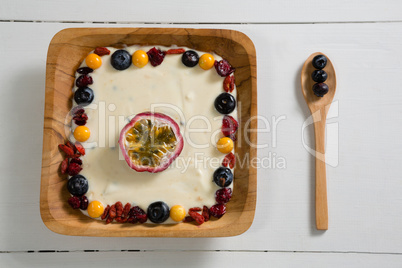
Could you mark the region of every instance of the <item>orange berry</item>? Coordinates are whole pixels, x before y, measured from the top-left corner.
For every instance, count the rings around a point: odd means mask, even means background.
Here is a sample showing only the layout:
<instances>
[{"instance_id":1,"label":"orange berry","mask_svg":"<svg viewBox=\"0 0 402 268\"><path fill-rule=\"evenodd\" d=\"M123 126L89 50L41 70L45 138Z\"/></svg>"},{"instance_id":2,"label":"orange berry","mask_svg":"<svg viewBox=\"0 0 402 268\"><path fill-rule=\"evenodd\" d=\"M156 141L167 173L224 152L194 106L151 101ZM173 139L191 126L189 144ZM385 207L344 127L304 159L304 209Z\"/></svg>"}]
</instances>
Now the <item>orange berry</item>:
<instances>
[{"instance_id":1,"label":"orange berry","mask_svg":"<svg viewBox=\"0 0 402 268\"><path fill-rule=\"evenodd\" d=\"M84 126L77 126L75 129L73 134L75 139L80 142L84 142L89 139L90 135L90 131L88 127Z\"/></svg>"},{"instance_id":2,"label":"orange berry","mask_svg":"<svg viewBox=\"0 0 402 268\"><path fill-rule=\"evenodd\" d=\"M102 64L102 60L101 57L96 54L92 53L88 55L85 60L86 64L89 68L95 69L99 68Z\"/></svg>"},{"instance_id":3,"label":"orange berry","mask_svg":"<svg viewBox=\"0 0 402 268\"><path fill-rule=\"evenodd\" d=\"M132 62L136 67L141 68L145 66L148 62L149 60L148 56L146 52L142 50L138 50L134 52L132 56Z\"/></svg>"},{"instance_id":4,"label":"orange berry","mask_svg":"<svg viewBox=\"0 0 402 268\"><path fill-rule=\"evenodd\" d=\"M207 53L206 53L202 55L199 60L199 65L202 69L206 70L211 69L214 65L215 60L213 56L211 54Z\"/></svg>"},{"instance_id":5,"label":"orange berry","mask_svg":"<svg viewBox=\"0 0 402 268\"><path fill-rule=\"evenodd\" d=\"M217 143L217 149L222 153L226 154L230 153L233 149L234 145L233 140L227 137L222 137L224 138L219 139Z\"/></svg>"},{"instance_id":6,"label":"orange berry","mask_svg":"<svg viewBox=\"0 0 402 268\"><path fill-rule=\"evenodd\" d=\"M185 217L186 216L186 212L184 208L180 205L176 205L172 207L171 206L170 212L170 216L174 221L178 222L182 221Z\"/></svg>"},{"instance_id":7,"label":"orange berry","mask_svg":"<svg viewBox=\"0 0 402 268\"><path fill-rule=\"evenodd\" d=\"M89 203L87 210L89 216L93 218L97 218L101 216L102 215L104 211L104 207L102 203L98 201L91 201L93 202Z\"/></svg>"}]
</instances>

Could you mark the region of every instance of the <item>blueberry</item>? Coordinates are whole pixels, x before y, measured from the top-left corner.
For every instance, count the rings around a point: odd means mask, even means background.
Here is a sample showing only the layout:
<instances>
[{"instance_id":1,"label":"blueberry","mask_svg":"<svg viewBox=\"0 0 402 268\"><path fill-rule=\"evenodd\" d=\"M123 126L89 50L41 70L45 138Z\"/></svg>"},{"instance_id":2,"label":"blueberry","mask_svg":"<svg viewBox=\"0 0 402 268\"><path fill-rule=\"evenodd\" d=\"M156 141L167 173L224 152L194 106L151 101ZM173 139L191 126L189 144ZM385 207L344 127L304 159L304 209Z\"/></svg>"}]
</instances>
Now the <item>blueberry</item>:
<instances>
[{"instance_id":1,"label":"blueberry","mask_svg":"<svg viewBox=\"0 0 402 268\"><path fill-rule=\"evenodd\" d=\"M312 61L313 66L317 69L322 69L326 66L327 62L327 58L323 55L318 55L314 57Z\"/></svg>"},{"instance_id":2,"label":"blueberry","mask_svg":"<svg viewBox=\"0 0 402 268\"><path fill-rule=\"evenodd\" d=\"M184 53L183 53L182 57L182 61L185 66L189 67L193 67L197 65L199 61L199 57L196 51L189 50Z\"/></svg>"},{"instance_id":3,"label":"blueberry","mask_svg":"<svg viewBox=\"0 0 402 268\"><path fill-rule=\"evenodd\" d=\"M325 82L327 79L327 73L323 70L315 70L314 72L313 70L312 77L313 81L318 82L318 83Z\"/></svg>"},{"instance_id":4,"label":"blueberry","mask_svg":"<svg viewBox=\"0 0 402 268\"><path fill-rule=\"evenodd\" d=\"M68 180L67 186L68 190L72 195L76 196L80 196L85 194L88 190L88 182L86 178L84 176L80 175L75 175Z\"/></svg>"},{"instance_id":5,"label":"blueberry","mask_svg":"<svg viewBox=\"0 0 402 268\"><path fill-rule=\"evenodd\" d=\"M114 52L111 57L111 63L113 67L117 70L124 70L130 67L132 61L131 56L129 52L125 50L118 50Z\"/></svg>"},{"instance_id":6,"label":"blueberry","mask_svg":"<svg viewBox=\"0 0 402 268\"><path fill-rule=\"evenodd\" d=\"M76 103L82 106L88 105L92 102L94 98L94 94L92 89L87 87L81 87L76 90L74 94L74 99Z\"/></svg>"},{"instance_id":7,"label":"blueberry","mask_svg":"<svg viewBox=\"0 0 402 268\"><path fill-rule=\"evenodd\" d=\"M169 206L165 203L161 201L157 201L149 205L148 209L147 210L147 215L149 220L154 223L162 223L168 219L169 217Z\"/></svg>"},{"instance_id":8,"label":"blueberry","mask_svg":"<svg viewBox=\"0 0 402 268\"><path fill-rule=\"evenodd\" d=\"M214 105L217 111L222 114L229 114L234 111L234 110L236 106L236 101L233 95L228 93L221 93L215 100Z\"/></svg>"},{"instance_id":9,"label":"blueberry","mask_svg":"<svg viewBox=\"0 0 402 268\"><path fill-rule=\"evenodd\" d=\"M324 95L328 93L329 89L327 85L328 84L322 83L318 83L314 84L312 89L315 95L319 97L323 97Z\"/></svg>"},{"instance_id":10,"label":"blueberry","mask_svg":"<svg viewBox=\"0 0 402 268\"><path fill-rule=\"evenodd\" d=\"M233 174L229 168L221 167L220 167L214 172L213 177L214 181L218 186L223 187L227 187L232 183L233 179Z\"/></svg>"}]
</instances>

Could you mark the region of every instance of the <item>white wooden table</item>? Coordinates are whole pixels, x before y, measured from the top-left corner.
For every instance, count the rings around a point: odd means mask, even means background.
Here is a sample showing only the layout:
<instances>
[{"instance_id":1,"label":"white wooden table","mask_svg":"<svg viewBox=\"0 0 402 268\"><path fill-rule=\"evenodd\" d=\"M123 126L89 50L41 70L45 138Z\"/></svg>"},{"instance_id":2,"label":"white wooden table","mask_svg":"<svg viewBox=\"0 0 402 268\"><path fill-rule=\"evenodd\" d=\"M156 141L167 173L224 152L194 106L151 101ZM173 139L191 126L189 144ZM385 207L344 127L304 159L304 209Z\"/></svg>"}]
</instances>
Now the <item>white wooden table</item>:
<instances>
[{"instance_id":1,"label":"white wooden table","mask_svg":"<svg viewBox=\"0 0 402 268\"><path fill-rule=\"evenodd\" d=\"M387 1L325 1L321 0L245 1L155 1L151 4L126 0L114 5L112 1L88 1L85 5L78 0L62 1L25 1L1 0L0 7L0 161L1 182L0 187L0 267L75 267L82 265L104 267L129 265L188 267L267 267L402 267L402 173L400 169L402 157L402 4L399 0ZM258 151L258 157L285 161L286 165L283 169L275 165L258 169L258 195L256 215L252 228L238 237L206 239L115 238L68 237L52 233L43 225L39 211L39 201L46 56L48 44L55 33L68 27L171 27L222 28L242 31L252 39L257 51L258 111L272 126L273 118L280 120L275 131L260 131L258 140L270 145ZM303 62L312 52L322 51L330 57L337 71L338 86L327 127L327 147L332 166L327 166L329 214L329 231L315 231L314 214L314 161L304 146L312 144L312 127L306 126L302 140L303 124L310 114L300 91L299 77Z\"/></svg>"}]
</instances>

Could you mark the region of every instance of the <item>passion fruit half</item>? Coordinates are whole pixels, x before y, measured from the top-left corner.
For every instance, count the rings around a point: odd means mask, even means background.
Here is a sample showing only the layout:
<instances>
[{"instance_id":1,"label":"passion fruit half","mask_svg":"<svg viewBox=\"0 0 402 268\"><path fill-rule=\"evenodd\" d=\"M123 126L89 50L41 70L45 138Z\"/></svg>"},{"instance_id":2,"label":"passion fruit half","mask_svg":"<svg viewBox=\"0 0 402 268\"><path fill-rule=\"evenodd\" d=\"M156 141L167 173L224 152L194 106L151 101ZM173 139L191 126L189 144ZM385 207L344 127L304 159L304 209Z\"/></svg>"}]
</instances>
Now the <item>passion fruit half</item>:
<instances>
[{"instance_id":1,"label":"passion fruit half","mask_svg":"<svg viewBox=\"0 0 402 268\"><path fill-rule=\"evenodd\" d=\"M127 164L133 169L139 172L146 172L155 173L163 171L168 168L171 164L180 154L183 148L184 142L178 124L170 117L164 114L160 113L145 112L136 115L121 131L119 140L119 144Z\"/></svg>"}]
</instances>

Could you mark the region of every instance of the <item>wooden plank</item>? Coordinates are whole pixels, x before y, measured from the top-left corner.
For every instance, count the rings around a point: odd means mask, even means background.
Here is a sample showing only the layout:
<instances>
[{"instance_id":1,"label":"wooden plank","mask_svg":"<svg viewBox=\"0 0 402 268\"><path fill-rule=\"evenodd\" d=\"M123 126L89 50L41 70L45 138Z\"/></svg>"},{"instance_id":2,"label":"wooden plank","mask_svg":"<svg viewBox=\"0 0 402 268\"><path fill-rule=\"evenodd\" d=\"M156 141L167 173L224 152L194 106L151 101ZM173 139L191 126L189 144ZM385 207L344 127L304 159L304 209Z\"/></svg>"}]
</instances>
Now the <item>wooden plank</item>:
<instances>
[{"instance_id":1,"label":"wooden plank","mask_svg":"<svg viewBox=\"0 0 402 268\"><path fill-rule=\"evenodd\" d=\"M228 0L218 1L211 0L195 2L187 2L179 0L165 1L161 0L153 1L152 3L126 0L121 1L117 4L104 0L99 1L95 0L86 1L84 5L80 0L72 0L59 2L42 0L36 1L25 1L3 0L0 15L1 20L18 20L88 22L153 23L157 22L162 23L251 23L328 22L384 21L398 21L402 20L400 1L396 0L381 1L371 0L367 1L361 0L352 2L347 0L334 1L326 0L308 0L300 2L296 0L276 1L232 1Z\"/></svg>"},{"instance_id":2,"label":"wooden plank","mask_svg":"<svg viewBox=\"0 0 402 268\"><path fill-rule=\"evenodd\" d=\"M92 267L123 267L127 266L144 267L245 267L262 267L268 265L274 267L307 267L309 268L320 267L400 267L402 260L402 255L360 254L322 253L291 253L269 252L197 252L91 252L45 253L13 253L0 255L0 263L6 267L38 267L42 268L49 267L79 267L84 262Z\"/></svg>"},{"instance_id":3,"label":"wooden plank","mask_svg":"<svg viewBox=\"0 0 402 268\"><path fill-rule=\"evenodd\" d=\"M394 121L402 114L400 80L402 53L402 23L376 24L262 25L204 25L196 27L209 28L227 28L242 31L252 39L257 49L257 65L259 114L266 116L266 121L259 121L260 129L269 121L272 131L259 133L258 142L270 144L267 148L259 149L258 156L264 159L264 168L258 168L258 196L255 220L250 230L238 237L205 239L101 238L70 237L54 234L45 227L41 220L39 210L39 199L45 79L45 63L48 44L55 33L66 27L76 27L78 24L1 23L0 66L0 125L0 145L4 152L0 157L1 184L0 191L0 209L3 219L0 223L0 250L63 250L108 249L163 249L176 250L187 249L210 250L270 250L391 252L402 253L402 233L398 231L402 225L402 206L400 173L398 169L402 147L402 127ZM320 50L331 58L337 73L336 105L332 103L327 122L327 148L331 149L326 159L335 159L333 166L327 166L329 218L329 231L321 232L315 230L314 207L314 178L313 159L304 147L301 139L303 122L310 115L300 90L300 73L303 63L309 55ZM312 145L312 127L306 127L305 138L307 145ZM286 160L286 169L277 164L282 158ZM272 115L279 122L274 132ZM338 143L339 151L334 150Z\"/></svg>"}]
</instances>

